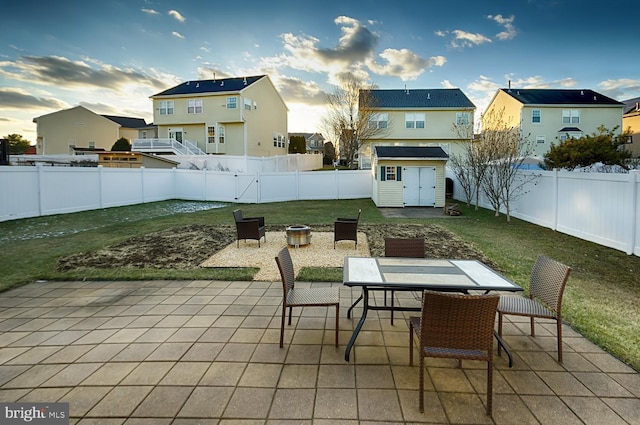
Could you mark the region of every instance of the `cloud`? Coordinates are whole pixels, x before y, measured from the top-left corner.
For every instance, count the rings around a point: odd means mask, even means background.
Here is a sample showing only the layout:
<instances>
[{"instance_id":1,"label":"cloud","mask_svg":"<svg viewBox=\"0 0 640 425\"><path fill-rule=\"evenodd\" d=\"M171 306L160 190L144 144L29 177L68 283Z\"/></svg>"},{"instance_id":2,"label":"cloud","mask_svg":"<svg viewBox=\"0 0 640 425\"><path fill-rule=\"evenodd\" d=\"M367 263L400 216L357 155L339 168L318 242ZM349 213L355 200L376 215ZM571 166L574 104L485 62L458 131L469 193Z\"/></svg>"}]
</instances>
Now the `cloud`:
<instances>
[{"instance_id":1,"label":"cloud","mask_svg":"<svg viewBox=\"0 0 640 425\"><path fill-rule=\"evenodd\" d=\"M185 39L185 36L184 36L178 32L174 31L173 30L172 35L175 37L181 39Z\"/></svg>"},{"instance_id":2,"label":"cloud","mask_svg":"<svg viewBox=\"0 0 640 425\"><path fill-rule=\"evenodd\" d=\"M634 79L625 78L613 80L611 79L600 82L597 86L599 91L608 96L618 100L627 100L638 96L640 92L640 79Z\"/></svg>"},{"instance_id":3,"label":"cloud","mask_svg":"<svg viewBox=\"0 0 640 425\"><path fill-rule=\"evenodd\" d=\"M448 80L443 80L441 83L441 87L446 88L458 88Z\"/></svg>"},{"instance_id":4,"label":"cloud","mask_svg":"<svg viewBox=\"0 0 640 425\"><path fill-rule=\"evenodd\" d=\"M454 38L449 43L449 47L456 49L470 48L479 45L492 42L491 38L479 33L473 33L457 29L456 30L450 31L436 30L435 34L440 37L446 37L452 34Z\"/></svg>"},{"instance_id":5,"label":"cloud","mask_svg":"<svg viewBox=\"0 0 640 425\"><path fill-rule=\"evenodd\" d=\"M142 11L143 12L150 15L159 15L160 13L155 10L151 9L143 8Z\"/></svg>"},{"instance_id":6,"label":"cloud","mask_svg":"<svg viewBox=\"0 0 640 425\"><path fill-rule=\"evenodd\" d=\"M500 40L509 40L515 38L517 32L513 24L515 18L513 15L508 18L503 17L503 16L499 14L494 16L492 15L488 15L487 18L493 20L504 27L504 31L500 32L501 33L496 34L496 38Z\"/></svg>"},{"instance_id":7,"label":"cloud","mask_svg":"<svg viewBox=\"0 0 640 425\"><path fill-rule=\"evenodd\" d=\"M329 81L334 84L340 81L340 74L344 72L350 72L357 75L360 79L367 80L370 72L384 76L396 76L405 80L414 80L428 68L436 66L442 66L447 60L442 56L436 56L429 58L424 58L407 49L400 49L388 48L377 54L376 49L380 40L380 36L356 19L345 16L339 16L333 22L341 27L342 35L335 46L330 48L319 47L320 39L309 35L296 35L289 33L281 34L285 54L261 60L263 67L272 69L285 67L310 72L325 72L329 74Z\"/></svg>"},{"instance_id":8,"label":"cloud","mask_svg":"<svg viewBox=\"0 0 640 425\"><path fill-rule=\"evenodd\" d=\"M6 110L13 109L19 110L30 109L63 109L69 106L62 102L52 98L45 98L34 96L21 89L15 88L0 88L0 109Z\"/></svg>"},{"instance_id":9,"label":"cloud","mask_svg":"<svg viewBox=\"0 0 640 425\"><path fill-rule=\"evenodd\" d=\"M186 21L186 18L176 10L170 10L168 13L168 15L172 17L181 23Z\"/></svg>"},{"instance_id":10,"label":"cloud","mask_svg":"<svg viewBox=\"0 0 640 425\"><path fill-rule=\"evenodd\" d=\"M317 83L304 81L298 78L282 76L284 77L278 77L274 82L286 103L301 103L309 105L325 105L326 101L326 93Z\"/></svg>"},{"instance_id":11,"label":"cloud","mask_svg":"<svg viewBox=\"0 0 640 425\"><path fill-rule=\"evenodd\" d=\"M124 69L105 64L99 64L92 66L83 61L72 61L64 57L54 56L39 57L35 56L21 56L17 61L0 61L0 76L10 79L33 84L54 85L59 88L75 90L79 89L104 88L117 91L124 90L132 84L146 86L155 89L166 88L167 83L153 76L134 69Z\"/></svg>"}]
</instances>

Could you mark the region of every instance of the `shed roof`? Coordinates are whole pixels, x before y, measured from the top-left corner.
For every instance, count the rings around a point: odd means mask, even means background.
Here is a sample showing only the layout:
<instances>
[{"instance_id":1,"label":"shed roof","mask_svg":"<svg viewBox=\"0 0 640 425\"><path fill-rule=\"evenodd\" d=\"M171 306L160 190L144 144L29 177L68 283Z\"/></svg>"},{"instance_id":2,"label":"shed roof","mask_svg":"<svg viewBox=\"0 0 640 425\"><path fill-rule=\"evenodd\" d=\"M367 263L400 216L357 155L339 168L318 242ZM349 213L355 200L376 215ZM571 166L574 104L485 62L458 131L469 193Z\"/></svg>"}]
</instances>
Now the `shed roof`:
<instances>
[{"instance_id":1,"label":"shed roof","mask_svg":"<svg viewBox=\"0 0 640 425\"><path fill-rule=\"evenodd\" d=\"M116 116L106 115L102 115L103 117L115 122L123 127L136 129L140 128L147 127L147 124L145 120L140 118L136 118Z\"/></svg>"},{"instance_id":2,"label":"shed roof","mask_svg":"<svg viewBox=\"0 0 640 425\"><path fill-rule=\"evenodd\" d=\"M372 106L382 108L475 108L475 106L460 89L419 89L409 90L395 89L393 90L370 90Z\"/></svg>"},{"instance_id":3,"label":"shed roof","mask_svg":"<svg viewBox=\"0 0 640 425\"><path fill-rule=\"evenodd\" d=\"M221 79L201 80L188 81L159 93L152 96L181 95L188 94L239 92L248 86L265 77L265 75L256 76L238 77Z\"/></svg>"},{"instance_id":4,"label":"shed roof","mask_svg":"<svg viewBox=\"0 0 640 425\"><path fill-rule=\"evenodd\" d=\"M380 159L392 159L396 160L400 159L413 160L447 160L449 157L440 146L376 146L375 148L376 156Z\"/></svg>"},{"instance_id":5,"label":"shed roof","mask_svg":"<svg viewBox=\"0 0 640 425\"><path fill-rule=\"evenodd\" d=\"M503 89L501 90L523 104L554 105L561 105L565 104L574 105L609 105L622 106L622 103L590 89Z\"/></svg>"}]
</instances>

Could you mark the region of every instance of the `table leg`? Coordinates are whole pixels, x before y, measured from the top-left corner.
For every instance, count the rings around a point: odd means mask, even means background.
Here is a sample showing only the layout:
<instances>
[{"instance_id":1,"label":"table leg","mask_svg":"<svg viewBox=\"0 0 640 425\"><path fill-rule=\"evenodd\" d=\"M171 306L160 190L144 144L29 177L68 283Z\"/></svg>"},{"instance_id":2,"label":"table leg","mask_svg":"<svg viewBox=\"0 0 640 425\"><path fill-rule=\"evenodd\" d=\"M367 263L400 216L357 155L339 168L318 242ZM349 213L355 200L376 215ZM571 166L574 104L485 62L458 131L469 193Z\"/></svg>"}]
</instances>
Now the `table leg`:
<instances>
[{"instance_id":1,"label":"table leg","mask_svg":"<svg viewBox=\"0 0 640 425\"><path fill-rule=\"evenodd\" d=\"M361 329L365 321L368 312L369 302L368 288L364 287L363 288L362 296L357 300L363 299L363 308L362 315L358 323L355 328L347 346L345 352L345 361L349 362L350 352Z\"/></svg>"},{"instance_id":2,"label":"table leg","mask_svg":"<svg viewBox=\"0 0 640 425\"><path fill-rule=\"evenodd\" d=\"M361 294L356 300L349 308L347 312L347 318L350 319L351 317L351 312L354 307L363 299L363 295Z\"/></svg>"},{"instance_id":3,"label":"table leg","mask_svg":"<svg viewBox=\"0 0 640 425\"><path fill-rule=\"evenodd\" d=\"M507 355L509 360L509 368L512 368L513 364L513 361L512 356L508 348L504 342L500 337L496 331L494 331L494 335L499 345L500 345Z\"/></svg>"}]
</instances>

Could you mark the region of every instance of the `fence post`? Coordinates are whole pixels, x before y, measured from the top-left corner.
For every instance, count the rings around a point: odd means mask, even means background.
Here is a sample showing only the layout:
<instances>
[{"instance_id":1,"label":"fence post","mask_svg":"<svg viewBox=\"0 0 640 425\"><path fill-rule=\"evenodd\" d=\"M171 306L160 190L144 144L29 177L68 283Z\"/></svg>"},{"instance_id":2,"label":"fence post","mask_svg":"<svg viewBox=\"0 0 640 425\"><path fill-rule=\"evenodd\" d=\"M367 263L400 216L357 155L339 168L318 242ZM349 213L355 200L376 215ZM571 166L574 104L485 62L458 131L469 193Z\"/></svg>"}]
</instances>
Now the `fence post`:
<instances>
[{"instance_id":1,"label":"fence post","mask_svg":"<svg viewBox=\"0 0 640 425\"><path fill-rule=\"evenodd\" d=\"M638 230L638 226L637 221L639 212L637 207L638 203L636 185L637 187L637 179L640 175L640 171L636 170L629 171L628 194L627 198L630 204L627 208L630 212L629 232L626 232L629 236L626 253L630 255L634 254L636 240L636 234Z\"/></svg>"},{"instance_id":2,"label":"fence post","mask_svg":"<svg viewBox=\"0 0 640 425\"><path fill-rule=\"evenodd\" d=\"M43 195L44 197L42 186L43 181L44 177L43 175L44 169L42 163L36 163L36 167L38 175L37 183L38 185L37 189L38 201L38 215L41 216L43 215Z\"/></svg>"},{"instance_id":3,"label":"fence post","mask_svg":"<svg viewBox=\"0 0 640 425\"><path fill-rule=\"evenodd\" d=\"M556 167L553 171L553 190L552 194L553 198L552 201L553 215L552 230L556 231L558 226L558 215L559 201L558 196L559 198L559 192L558 188L559 182L558 173L559 171Z\"/></svg>"},{"instance_id":4,"label":"fence post","mask_svg":"<svg viewBox=\"0 0 640 425\"><path fill-rule=\"evenodd\" d=\"M100 208L104 208L104 200L103 202L104 194L103 172L104 168L103 165L98 165L98 182L99 202Z\"/></svg>"},{"instance_id":5,"label":"fence post","mask_svg":"<svg viewBox=\"0 0 640 425\"><path fill-rule=\"evenodd\" d=\"M145 204L145 167L141 165L140 170L141 192L141 203Z\"/></svg>"}]
</instances>

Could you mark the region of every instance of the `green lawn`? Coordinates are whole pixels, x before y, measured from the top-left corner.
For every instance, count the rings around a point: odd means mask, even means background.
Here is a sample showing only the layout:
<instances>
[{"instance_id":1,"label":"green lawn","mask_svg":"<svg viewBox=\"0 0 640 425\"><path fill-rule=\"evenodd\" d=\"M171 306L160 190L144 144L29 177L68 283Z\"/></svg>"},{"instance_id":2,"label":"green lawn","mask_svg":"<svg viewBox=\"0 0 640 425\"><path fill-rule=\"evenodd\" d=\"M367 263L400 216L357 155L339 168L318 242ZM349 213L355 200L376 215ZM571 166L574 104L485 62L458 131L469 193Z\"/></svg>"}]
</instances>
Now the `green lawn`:
<instances>
[{"instance_id":1,"label":"green lawn","mask_svg":"<svg viewBox=\"0 0 640 425\"><path fill-rule=\"evenodd\" d=\"M504 217L494 217L492 211L468 209L462 205L463 217L453 219L393 219L393 223L432 223L446 228L477 247L496 263L507 277L526 287L529 273L538 254L543 254L570 265L573 269L565 295L563 312L565 320L577 330L636 369L640 370L640 286L640 258L514 219L508 224ZM70 272L64 273L56 271L56 259L70 254L89 251L117 243L134 236L187 224L218 224L233 225L232 210L236 205L225 205L221 208L206 209L211 203L168 201L156 203L61 215L18 220L0 223L0 290L40 279L77 279L85 277L91 279L251 279L252 270L214 270L210 269L170 270L127 269L86 271L81 274ZM315 224L331 224L336 216L352 216L358 208L363 208L361 223L383 223L388 222L370 200L342 200L338 201L305 201L241 206L245 215L263 215L269 217L269 224L284 226L296 222ZM339 280L341 275L338 270L304 270L309 279Z\"/></svg>"}]
</instances>

